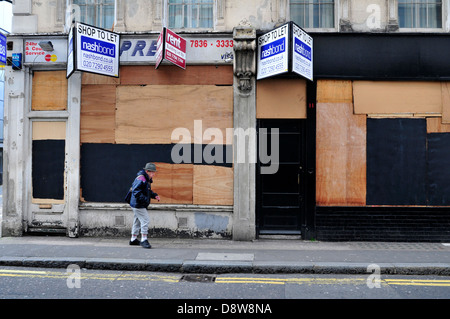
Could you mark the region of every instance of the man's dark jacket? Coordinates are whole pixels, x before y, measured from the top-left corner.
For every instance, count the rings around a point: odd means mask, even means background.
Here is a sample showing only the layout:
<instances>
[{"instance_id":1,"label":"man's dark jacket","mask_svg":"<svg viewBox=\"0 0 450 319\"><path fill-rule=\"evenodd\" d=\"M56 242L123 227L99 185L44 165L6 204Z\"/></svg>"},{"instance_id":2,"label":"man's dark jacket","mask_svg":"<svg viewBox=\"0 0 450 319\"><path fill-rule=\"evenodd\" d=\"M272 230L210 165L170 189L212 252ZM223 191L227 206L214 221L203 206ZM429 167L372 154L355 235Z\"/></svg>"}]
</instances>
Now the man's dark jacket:
<instances>
[{"instance_id":1,"label":"man's dark jacket","mask_svg":"<svg viewBox=\"0 0 450 319\"><path fill-rule=\"evenodd\" d=\"M137 176L132 185L132 193L130 202L130 206L136 208L146 208L150 203L151 198L155 199L158 194L152 191L151 188L152 179L148 176L144 169L137 173Z\"/></svg>"}]
</instances>

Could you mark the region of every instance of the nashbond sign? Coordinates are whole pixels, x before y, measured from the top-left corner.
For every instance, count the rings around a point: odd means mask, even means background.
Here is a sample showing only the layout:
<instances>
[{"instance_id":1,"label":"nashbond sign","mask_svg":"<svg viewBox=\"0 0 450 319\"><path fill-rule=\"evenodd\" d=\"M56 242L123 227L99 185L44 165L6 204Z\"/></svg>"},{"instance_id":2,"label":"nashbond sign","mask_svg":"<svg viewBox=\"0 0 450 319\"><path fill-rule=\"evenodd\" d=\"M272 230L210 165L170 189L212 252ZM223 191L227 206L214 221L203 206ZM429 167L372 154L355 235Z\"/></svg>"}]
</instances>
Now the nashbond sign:
<instances>
[{"instance_id":1,"label":"nashbond sign","mask_svg":"<svg viewBox=\"0 0 450 319\"><path fill-rule=\"evenodd\" d=\"M313 79L313 38L304 31L299 27L296 24L292 23L292 71L312 81Z\"/></svg>"},{"instance_id":2,"label":"nashbond sign","mask_svg":"<svg viewBox=\"0 0 450 319\"><path fill-rule=\"evenodd\" d=\"M296 73L310 80L313 80L313 39L304 31L293 22L289 22L258 37L257 74L257 80L290 72Z\"/></svg>"},{"instance_id":3,"label":"nashbond sign","mask_svg":"<svg viewBox=\"0 0 450 319\"><path fill-rule=\"evenodd\" d=\"M77 22L73 28L69 33L68 44L68 59L67 78L71 75L73 71L81 71L94 73L114 77L119 77L119 55L120 35L106 30Z\"/></svg>"},{"instance_id":4,"label":"nashbond sign","mask_svg":"<svg viewBox=\"0 0 450 319\"><path fill-rule=\"evenodd\" d=\"M257 79L261 79L288 72L289 68L289 24L286 24L271 31L264 34L258 38L257 67Z\"/></svg>"}]
</instances>

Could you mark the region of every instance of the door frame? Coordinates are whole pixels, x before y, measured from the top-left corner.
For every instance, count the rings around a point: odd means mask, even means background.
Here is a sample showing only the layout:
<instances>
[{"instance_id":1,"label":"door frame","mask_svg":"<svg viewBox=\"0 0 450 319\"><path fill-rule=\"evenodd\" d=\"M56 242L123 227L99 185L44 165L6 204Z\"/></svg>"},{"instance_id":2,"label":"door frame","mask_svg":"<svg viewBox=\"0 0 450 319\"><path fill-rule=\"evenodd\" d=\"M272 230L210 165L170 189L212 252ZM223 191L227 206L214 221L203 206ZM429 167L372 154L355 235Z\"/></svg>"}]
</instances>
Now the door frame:
<instances>
[{"instance_id":1,"label":"door frame","mask_svg":"<svg viewBox=\"0 0 450 319\"><path fill-rule=\"evenodd\" d=\"M262 221L263 215L262 211L263 205L263 178L261 172L261 163L260 158L258 158L256 170L257 170L256 179L256 224L257 233L263 235L301 235L302 222L305 208L305 153L306 149L305 136L306 119L257 119L258 144L258 155L259 151L260 129L266 127L261 127L262 122L267 121L274 121L288 123L296 122L298 124L300 139L300 144L297 149L299 158L298 168L297 171L298 183L296 189L299 195L298 202L298 211L295 217L296 225L292 225L292 229L262 229ZM280 138L283 133L280 132ZM281 124L278 128L282 128Z\"/></svg>"},{"instance_id":2,"label":"door frame","mask_svg":"<svg viewBox=\"0 0 450 319\"><path fill-rule=\"evenodd\" d=\"M299 213L300 223L300 234L302 239L307 240L314 240L316 237L316 228L315 224L316 216L316 100L317 80L312 81L307 81L307 93L306 100L307 112L307 117L303 126L303 162L304 164L301 177L300 178L302 183L301 187L303 190L303 204ZM260 236L261 198L261 189L260 162L258 158L255 168L256 184L255 217L256 238ZM260 120L256 119L258 136L257 147L259 153L259 130Z\"/></svg>"}]
</instances>

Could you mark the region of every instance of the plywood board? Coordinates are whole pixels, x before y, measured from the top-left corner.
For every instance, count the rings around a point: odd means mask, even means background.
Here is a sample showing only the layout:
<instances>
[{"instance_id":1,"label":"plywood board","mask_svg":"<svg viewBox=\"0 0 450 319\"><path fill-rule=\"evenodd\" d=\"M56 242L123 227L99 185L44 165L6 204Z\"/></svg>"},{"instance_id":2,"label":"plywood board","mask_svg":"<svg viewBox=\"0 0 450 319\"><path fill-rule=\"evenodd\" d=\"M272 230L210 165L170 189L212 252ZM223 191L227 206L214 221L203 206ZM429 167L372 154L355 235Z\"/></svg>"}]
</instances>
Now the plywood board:
<instances>
[{"instance_id":1,"label":"plywood board","mask_svg":"<svg viewBox=\"0 0 450 319\"><path fill-rule=\"evenodd\" d=\"M209 128L218 128L222 134L222 142L226 143L226 128L233 128L233 94L232 87L223 86L177 85L153 85L149 86L118 86L117 91L115 143L132 144L166 144L182 142L178 134L174 134L174 141L171 136L175 129L180 128L186 140L183 142L202 143L210 143L209 139L203 140L203 132ZM215 144L219 144L221 140L216 138ZM197 120L202 122L193 122Z\"/></svg>"},{"instance_id":2,"label":"plywood board","mask_svg":"<svg viewBox=\"0 0 450 319\"><path fill-rule=\"evenodd\" d=\"M83 85L81 93L81 120L80 118L81 143L114 143L115 139L115 117L116 95L116 85Z\"/></svg>"},{"instance_id":3,"label":"plywood board","mask_svg":"<svg viewBox=\"0 0 450 319\"><path fill-rule=\"evenodd\" d=\"M442 123L445 124L450 124L450 82L441 82L442 103Z\"/></svg>"},{"instance_id":4,"label":"plywood board","mask_svg":"<svg viewBox=\"0 0 450 319\"><path fill-rule=\"evenodd\" d=\"M427 122L427 133L450 133L450 124L442 124L442 119L439 117L433 117L431 118L426 118Z\"/></svg>"},{"instance_id":5,"label":"plywood board","mask_svg":"<svg viewBox=\"0 0 450 319\"><path fill-rule=\"evenodd\" d=\"M120 79L121 85L229 85L233 85L233 66L215 66L211 65L207 66L190 66L184 70L176 66L163 66L157 69L153 66L147 65L141 65L137 66L120 66Z\"/></svg>"},{"instance_id":6,"label":"plywood board","mask_svg":"<svg viewBox=\"0 0 450 319\"><path fill-rule=\"evenodd\" d=\"M108 84L116 85L120 84L120 78L118 78L96 74L86 72L82 72L82 85L93 84L93 85Z\"/></svg>"},{"instance_id":7,"label":"plywood board","mask_svg":"<svg viewBox=\"0 0 450 319\"><path fill-rule=\"evenodd\" d=\"M194 172L193 195L193 204L206 205L233 205L233 169L229 167L224 167L205 165L194 165Z\"/></svg>"},{"instance_id":8,"label":"plywood board","mask_svg":"<svg viewBox=\"0 0 450 319\"><path fill-rule=\"evenodd\" d=\"M66 136L66 122L56 121L33 121L32 126L32 140L65 140Z\"/></svg>"},{"instance_id":9,"label":"plywood board","mask_svg":"<svg viewBox=\"0 0 450 319\"><path fill-rule=\"evenodd\" d=\"M316 158L317 172L316 195L317 205L328 206L358 206L365 205L366 193L366 115L353 115L353 105L349 103L317 103L317 150Z\"/></svg>"},{"instance_id":10,"label":"plywood board","mask_svg":"<svg viewBox=\"0 0 450 319\"><path fill-rule=\"evenodd\" d=\"M192 204L193 200L193 164L176 164L160 163L156 162L157 172L152 185L152 190L157 193L161 197L160 204ZM159 203L155 200L152 200L152 203Z\"/></svg>"},{"instance_id":11,"label":"plywood board","mask_svg":"<svg viewBox=\"0 0 450 319\"><path fill-rule=\"evenodd\" d=\"M317 80L317 103L353 103L352 81L348 80Z\"/></svg>"},{"instance_id":12,"label":"plywood board","mask_svg":"<svg viewBox=\"0 0 450 319\"><path fill-rule=\"evenodd\" d=\"M385 114L398 113L433 113L431 114L441 113L442 109L442 99L441 84L438 82L392 82L382 81L378 82L372 81L353 81L354 109L355 114L376 114L381 113Z\"/></svg>"},{"instance_id":13,"label":"plywood board","mask_svg":"<svg viewBox=\"0 0 450 319\"><path fill-rule=\"evenodd\" d=\"M66 76L66 71L36 71L33 73L32 90L32 110L40 110L44 111L55 110L67 110L67 90L68 88Z\"/></svg>"},{"instance_id":14,"label":"plywood board","mask_svg":"<svg viewBox=\"0 0 450 319\"><path fill-rule=\"evenodd\" d=\"M266 79L257 82L256 99L256 117L259 119L306 119L306 80L302 79Z\"/></svg>"}]
</instances>

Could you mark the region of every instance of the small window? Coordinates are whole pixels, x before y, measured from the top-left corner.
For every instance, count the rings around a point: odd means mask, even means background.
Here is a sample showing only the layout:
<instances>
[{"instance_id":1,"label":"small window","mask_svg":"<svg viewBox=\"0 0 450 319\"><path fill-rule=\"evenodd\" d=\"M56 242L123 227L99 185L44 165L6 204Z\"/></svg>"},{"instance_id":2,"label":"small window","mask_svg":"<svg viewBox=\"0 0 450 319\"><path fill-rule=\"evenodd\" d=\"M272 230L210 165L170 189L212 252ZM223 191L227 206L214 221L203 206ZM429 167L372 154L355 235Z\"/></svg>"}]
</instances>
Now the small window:
<instances>
[{"instance_id":1,"label":"small window","mask_svg":"<svg viewBox=\"0 0 450 319\"><path fill-rule=\"evenodd\" d=\"M79 21L80 22L95 26L101 28L108 29L112 29L114 25L115 15L115 0L73 0L72 4L79 7L80 16Z\"/></svg>"},{"instance_id":2,"label":"small window","mask_svg":"<svg viewBox=\"0 0 450 319\"><path fill-rule=\"evenodd\" d=\"M438 0L399 0L398 4L399 26L401 28L442 28L442 1Z\"/></svg>"},{"instance_id":3,"label":"small window","mask_svg":"<svg viewBox=\"0 0 450 319\"><path fill-rule=\"evenodd\" d=\"M291 20L303 28L335 28L335 0L290 0L290 14Z\"/></svg>"},{"instance_id":4,"label":"small window","mask_svg":"<svg viewBox=\"0 0 450 319\"><path fill-rule=\"evenodd\" d=\"M168 27L173 29L190 28L212 29L214 20L214 0L168 0Z\"/></svg>"}]
</instances>

